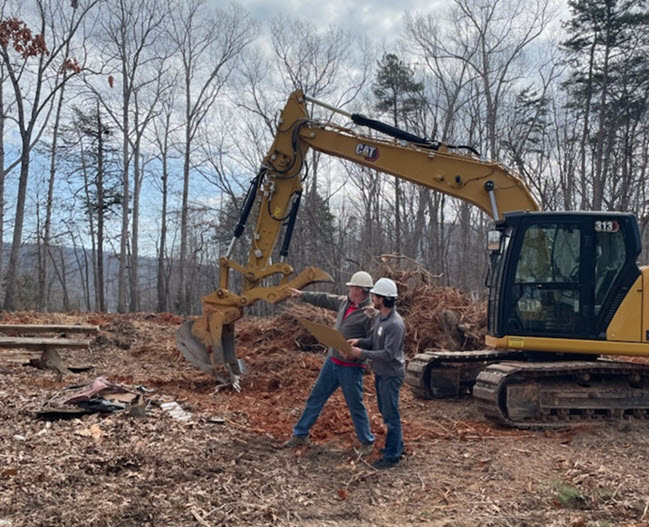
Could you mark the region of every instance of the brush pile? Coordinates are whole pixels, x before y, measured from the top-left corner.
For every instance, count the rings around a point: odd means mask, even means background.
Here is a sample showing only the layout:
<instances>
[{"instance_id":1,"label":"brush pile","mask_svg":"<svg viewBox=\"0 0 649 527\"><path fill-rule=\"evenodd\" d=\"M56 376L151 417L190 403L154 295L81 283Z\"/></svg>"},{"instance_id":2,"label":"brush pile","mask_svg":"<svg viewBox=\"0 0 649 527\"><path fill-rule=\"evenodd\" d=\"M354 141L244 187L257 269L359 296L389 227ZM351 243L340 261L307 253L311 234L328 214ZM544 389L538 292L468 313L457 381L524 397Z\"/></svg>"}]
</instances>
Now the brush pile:
<instances>
[{"instance_id":1,"label":"brush pile","mask_svg":"<svg viewBox=\"0 0 649 527\"><path fill-rule=\"evenodd\" d=\"M406 325L406 336L405 353L409 358L428 349L458 351L483 349L486 330L487 308L485 300L473 300L470 295L456 288L439 285L438 278L418 265L414 269L406 270L393 268L387 265L385 257L384 264L376 276L385 276L395 281L400 292L396 307L403 317Z\"/></svg>"},{"instance_id":2,"label":"brush pile","mask_svg":"<svg viewBox=\"0 0 649 527\"><path fill-rule=\"evenodd\" d=\"M397 309L403 317L406 325L405 353L409 358L428 349L459 351L475 350L484 348L487 309L485 300L475 300L469 295L456 288L441 286L438 282L439 277L432 274L414 262L413 269L396 268L388 266L389 257L384 257L382 266L373 275L391 278L396 282L399 290ZM237 344L256 350L256 354L273 353L280 350L297 349L304 351L324 351L324 347L298 322L297 317L303 317L322 324L333 325L336 316L333 312L301 303L289 303L281 314L272 317L258 318L248 317L237 325Z\"/></svg>"}]
</instances>

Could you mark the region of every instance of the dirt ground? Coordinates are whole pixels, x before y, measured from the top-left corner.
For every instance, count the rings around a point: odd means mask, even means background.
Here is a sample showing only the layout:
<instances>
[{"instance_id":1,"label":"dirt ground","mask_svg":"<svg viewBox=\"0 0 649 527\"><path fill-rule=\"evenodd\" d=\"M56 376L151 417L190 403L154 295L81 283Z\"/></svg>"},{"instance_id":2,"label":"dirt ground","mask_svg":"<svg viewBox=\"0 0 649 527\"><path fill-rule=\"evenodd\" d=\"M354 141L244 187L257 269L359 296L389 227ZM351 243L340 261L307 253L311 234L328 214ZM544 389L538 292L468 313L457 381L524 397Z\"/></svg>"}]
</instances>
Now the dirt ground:
<instances>
[{"instance_id":1,"label":"dirt ground","mask_svg":"<svg viewBox=\"0 0 649 527\"><path fill-rule=\"evenodd\" d=\"M61 351L66 364L91 364L92 370L59 378L55 372L0 361L0 527L47 526L215 526L219 525L380 526L430 525L435 526L649 526L649 426L626 422L553 431L526 431L503 428L483 418L468 399L449 401L416 400L405 386L402 392L402 414L407 455L399 467L386 471L374 471L367 461L356 454L353 428L340 393L331 398L313 431L314 446L289 450L278 448L289 436L323 360L316 347L303 342L275 320L244 319L237 327L240 354L251 372L244 378L241 394L224 389L214 393L214 379L188 365L175 349L175 332L181 320L170 315L22 314L1 317L3 322L97 324L101 330L89 349ZM44 421L33 413L66 386L88 383L100 375L129 388L141 386L156 392L147 394L147 415L139 418L123 412ZM366 404L380 445L385 436L369 375L366 379ZM180 422L159 406L162 402L177 401L192 418Z\"/></svg>"}]
</instances>

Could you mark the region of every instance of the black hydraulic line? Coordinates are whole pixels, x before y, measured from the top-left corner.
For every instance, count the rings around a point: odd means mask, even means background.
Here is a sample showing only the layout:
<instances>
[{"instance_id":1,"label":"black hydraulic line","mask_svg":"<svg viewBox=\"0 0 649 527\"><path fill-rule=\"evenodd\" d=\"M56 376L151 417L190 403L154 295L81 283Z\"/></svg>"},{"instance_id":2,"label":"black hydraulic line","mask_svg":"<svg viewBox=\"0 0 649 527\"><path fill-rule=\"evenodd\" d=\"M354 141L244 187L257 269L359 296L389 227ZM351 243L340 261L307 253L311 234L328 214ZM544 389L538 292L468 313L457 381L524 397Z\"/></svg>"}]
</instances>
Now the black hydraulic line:
<instances>
[{"instance_id":1,"label":"black hydraulic line","mask_svg":"<svg viewBox=\"0 0 649 527\"><path fill-rule=\"evenodd\" d=\"M474 148L470 146L466 145L445 145L449 148L456 149L464 149L469 151L475 155L479 157L482 157L481 153Z\"/></svg>"},{"instance_id":2,"label":"black hydraulic line","mask_svg":"<svg viewBox=\"0 0 649 527\"><path fill-rule=\"evenodd\" d=\"M300 158L300 171L305 162L305 161L299 148L299 133L301 128L309 123L308 119L303 119L294 124L291 136L291 142L293 150L293 157L288 167L282 170L278 169L274 166L272 166L275 178L285 180L295 178L298 173L288 176L283 175L292 170L298 160L298 155Z\"/></svg>"},{"instance_id":3,"label":"black hydraulic line","mask_svg":"<svg viewBox=\"0 0 649 527\"><path fill-rule=\"evenodd\" d=\"M351 118L354 123L360 125L376 130L396 138L410 142L424 145L429 148L436 149L438 148L439 144L433 143L429 140L415 135L383 122L366 117L361 114L352 114Z\"/></svg>"},{"instance_id":4,"label":"black hydraulic line","mask_svg":"<svg viewBox=\"0 0 649 527\"><path fill-rule=\"evenodd\" d=\"M279 255L283 257L288 255L291 239L301 199L302 192L297 192L295 196L289 216L284 236L282 247Z\"/></svg>"},{"instance_id":5,"label":"black hydraulic line","mask_svg":"<svg viewBox=\"0 0 649 527\"><path fill-rule=\"evenodd\" d=\"M425 138L420 137L383 122L369 118L361 114L351 114L351 118L354 123L360 125L379 131L393 137L417 144L429 149L437 150L442 143ZM475 148L465 145L447 145L445 147L453 149L465 149L480 157L481 155Z\"/></svg>"},{"instance_id":6,"label":"black hydraulic line","mask_svg":"<svg viewBox=\"0 0 649 527\"><path fill-rule=\"evenodd\" d=\"M251 182L241 210L239 220L234 229L234 237L239 238L243 232L249 215L254 204L259 187L265 173L267 169L262 168L257 175Z\"/></svg>"}]
</instances>

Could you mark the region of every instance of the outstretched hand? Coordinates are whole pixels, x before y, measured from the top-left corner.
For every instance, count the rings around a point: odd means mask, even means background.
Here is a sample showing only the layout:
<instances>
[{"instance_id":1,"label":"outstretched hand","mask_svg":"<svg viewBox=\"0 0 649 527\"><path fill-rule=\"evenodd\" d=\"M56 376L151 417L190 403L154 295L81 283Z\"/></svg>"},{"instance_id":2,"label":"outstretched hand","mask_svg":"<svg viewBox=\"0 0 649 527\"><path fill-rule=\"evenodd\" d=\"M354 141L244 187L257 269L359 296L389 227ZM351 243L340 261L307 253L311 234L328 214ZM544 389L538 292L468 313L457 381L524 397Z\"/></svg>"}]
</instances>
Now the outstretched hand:
<instances>
[{"instance_id":1,"label":"outstretched hand","mask_svg":"<svg viewBox=\"0 0 649 527\"><path fill-rule=\"evenodd\" d=\"M297 298L301 297L302 293L302 291L293 288L289 288L290 292L291 292L290 297L291 298Z\"/></svg>"}]
</instances>

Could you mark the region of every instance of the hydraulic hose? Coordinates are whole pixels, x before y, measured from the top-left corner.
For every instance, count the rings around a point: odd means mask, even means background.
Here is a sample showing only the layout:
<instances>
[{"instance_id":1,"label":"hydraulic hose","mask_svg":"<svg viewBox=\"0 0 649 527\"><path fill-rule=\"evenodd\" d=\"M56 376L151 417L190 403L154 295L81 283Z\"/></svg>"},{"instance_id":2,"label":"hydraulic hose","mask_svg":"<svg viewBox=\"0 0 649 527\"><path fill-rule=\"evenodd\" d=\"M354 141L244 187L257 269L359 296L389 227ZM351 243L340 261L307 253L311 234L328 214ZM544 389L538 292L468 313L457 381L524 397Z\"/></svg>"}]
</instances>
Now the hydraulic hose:
<instances>
[{"instance_id":1,"label":"hydraulic hose","mask_svg":"<svg viewBox=\"0 0 649 527\"><path fill-rule=\"evenodd\" d=\"M297 192L295 196L291 209L288 220L280 253L280 256L283 257L288 256L289 248L298 211L301 199L302 192Z\"/></svg>"}]
</instances>

